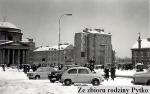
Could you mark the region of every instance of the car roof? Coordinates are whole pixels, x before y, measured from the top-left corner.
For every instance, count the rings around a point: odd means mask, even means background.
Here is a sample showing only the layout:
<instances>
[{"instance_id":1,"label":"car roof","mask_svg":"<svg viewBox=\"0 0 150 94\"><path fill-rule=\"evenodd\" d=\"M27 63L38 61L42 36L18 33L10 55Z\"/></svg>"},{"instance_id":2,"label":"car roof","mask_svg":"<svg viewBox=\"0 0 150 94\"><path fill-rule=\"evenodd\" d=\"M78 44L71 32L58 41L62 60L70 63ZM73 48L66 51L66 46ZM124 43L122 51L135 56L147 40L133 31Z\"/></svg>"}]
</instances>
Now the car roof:
<instances>
[{"instance_id":1,"label":"car roof","mask_svg":"<svg viewBox=\"0 0 150 94\"><path fill-rule=\"evenodd\" d=\"M68 68L71 69L90 69L86 67L71 67L73 68Z\"/></svg>"}]
</instances>

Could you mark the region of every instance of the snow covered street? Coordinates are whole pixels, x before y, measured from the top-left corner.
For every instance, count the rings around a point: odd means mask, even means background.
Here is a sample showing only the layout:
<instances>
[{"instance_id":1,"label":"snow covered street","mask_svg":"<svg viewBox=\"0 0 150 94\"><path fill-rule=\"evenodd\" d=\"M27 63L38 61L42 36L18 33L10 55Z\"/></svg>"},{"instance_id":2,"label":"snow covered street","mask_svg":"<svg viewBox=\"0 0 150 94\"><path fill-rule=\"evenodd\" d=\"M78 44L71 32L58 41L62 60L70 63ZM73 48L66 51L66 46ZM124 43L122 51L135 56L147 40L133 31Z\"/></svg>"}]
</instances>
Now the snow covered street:
<instances>
[{"instance_id":1,"label":"snow covered street","mask_svg":"<svg viewBox=\"0 0 150 94\"><path fill-rule=\"evenodd\" d=\"M4 73L0 68L0 90L1 94L77 94L77 90L78 86L82 86L80 85L86 86L84 85L93 86L90 84L77 84L69 86L65 86L58 82L54 83L49 83L51 82L47 79L39 80L29 80L26 75L21 70L19 73L17 69L6 69L6 70ZM134 85L131 82L132 78L130 78L116 77L114 81L110 79L108 81L106 80L102 83L101 84L101 85L108 86L129 86Z\"/></svg>"}]
</instances>

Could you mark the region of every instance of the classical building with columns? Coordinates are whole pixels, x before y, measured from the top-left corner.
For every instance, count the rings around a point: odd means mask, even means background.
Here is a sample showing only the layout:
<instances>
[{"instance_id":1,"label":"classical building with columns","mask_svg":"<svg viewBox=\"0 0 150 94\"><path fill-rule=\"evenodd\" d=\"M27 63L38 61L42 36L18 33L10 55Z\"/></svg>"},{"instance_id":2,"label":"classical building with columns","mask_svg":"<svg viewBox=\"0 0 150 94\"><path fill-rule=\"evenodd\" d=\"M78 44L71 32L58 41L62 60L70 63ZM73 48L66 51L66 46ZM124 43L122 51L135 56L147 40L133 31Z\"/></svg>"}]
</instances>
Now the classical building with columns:
<instances>
[{"instance_id":1,"label":"classical building with columns","mask_svg":"<svg viewBox=\"0 0 150 94\"><path fill-rule=\"evenodd\" d=\"M22 41L22 37L23 33L21 33L21 29L20 29L13 24L9 22L0 22L0 64L6 64L8 66L12 65L23 64L32 63L32 56L33 50L35 47L35 42L34 44L33 39L23 40Z\"/></svg>"}]
</instances>

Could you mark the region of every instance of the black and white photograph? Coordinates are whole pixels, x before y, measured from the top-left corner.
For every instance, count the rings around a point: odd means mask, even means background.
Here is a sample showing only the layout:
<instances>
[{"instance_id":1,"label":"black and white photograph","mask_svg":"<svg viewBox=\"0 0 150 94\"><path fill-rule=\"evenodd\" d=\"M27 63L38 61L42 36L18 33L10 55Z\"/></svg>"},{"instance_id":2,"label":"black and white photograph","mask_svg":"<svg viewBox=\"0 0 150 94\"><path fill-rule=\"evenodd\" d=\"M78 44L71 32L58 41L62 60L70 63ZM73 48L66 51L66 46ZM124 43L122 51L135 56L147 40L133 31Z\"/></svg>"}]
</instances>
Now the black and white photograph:
<instances>
[{"instance_id":1,"label":"black and white photograph","mask_svg":"<svg viewBox=\"0 0 150 94\"><path fill-rule=\"evenodd\" d=\"M150 22L150 0L0 0L0 94L150 94ZM132 87L131 92L129 92L129 87ZM91 88L86 91L84 88Z\"/></svg>"}]
</instances>

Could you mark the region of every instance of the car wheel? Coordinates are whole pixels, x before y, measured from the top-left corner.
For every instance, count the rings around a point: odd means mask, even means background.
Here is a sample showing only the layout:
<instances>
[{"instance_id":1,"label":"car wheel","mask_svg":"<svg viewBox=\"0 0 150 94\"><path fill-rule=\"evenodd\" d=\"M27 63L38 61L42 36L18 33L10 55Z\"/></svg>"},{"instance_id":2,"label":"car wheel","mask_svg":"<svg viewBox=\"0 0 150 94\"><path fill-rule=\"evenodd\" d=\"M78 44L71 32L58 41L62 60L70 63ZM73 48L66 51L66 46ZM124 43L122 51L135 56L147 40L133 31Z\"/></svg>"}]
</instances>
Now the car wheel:
<instances>
[{"instance_id":1,"label":"car wheel","mask_svg":"<svg viewBox=\"0 0 150 94\"><path fill-rule=\"evenodd\" d=\"M35 77L36 80L40 79L40 77L41 76L37 75Z\"/></svg>"},{"instance_id":2,"label":"car wheel","mask_svg":"<svg viewBox=\"0 0 150 94\"><path fill-rule=\"evenodd\" d=\"M149 79L146 83L146 85L150 85L150 81Z\"/></svg>"},{"instance_id":3,"label":"car wheel","mask_svg":"<svg viewBox=\"0 0 150 94\"><path fill-rule=\"evenodd\" d=\"M93 87L94 86L98 86L100 83L98 79L93 79L92 82Z\"/></svg>"},{"instance_id":4,"label":"car wheel","mask_svg":"<svg viewBox=\"0 0 150 94\"><path fill-rule=\"evenodd\" d=\"M70 79L66 79L64 82L65 85L67 86L71 85L72 81Z\"/></svg>"}]
</instances>

